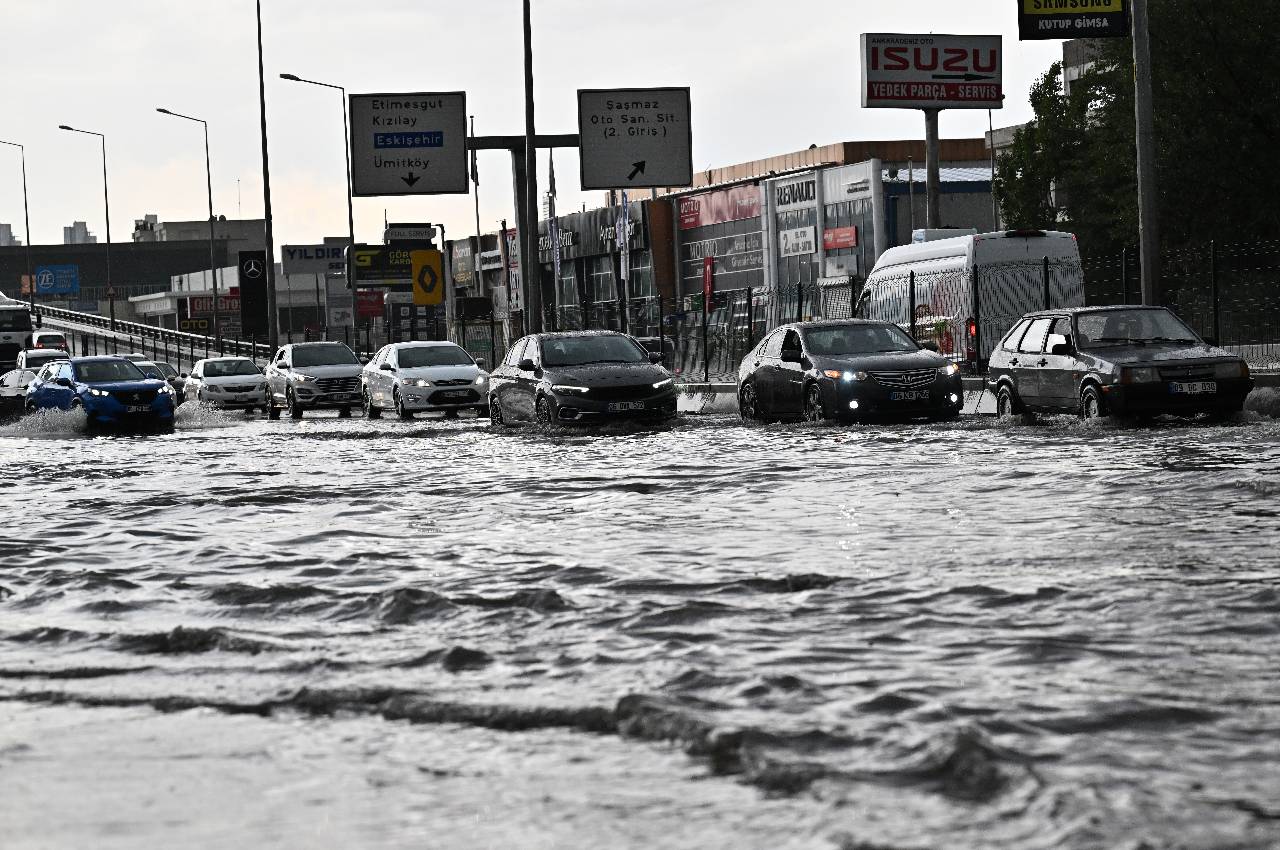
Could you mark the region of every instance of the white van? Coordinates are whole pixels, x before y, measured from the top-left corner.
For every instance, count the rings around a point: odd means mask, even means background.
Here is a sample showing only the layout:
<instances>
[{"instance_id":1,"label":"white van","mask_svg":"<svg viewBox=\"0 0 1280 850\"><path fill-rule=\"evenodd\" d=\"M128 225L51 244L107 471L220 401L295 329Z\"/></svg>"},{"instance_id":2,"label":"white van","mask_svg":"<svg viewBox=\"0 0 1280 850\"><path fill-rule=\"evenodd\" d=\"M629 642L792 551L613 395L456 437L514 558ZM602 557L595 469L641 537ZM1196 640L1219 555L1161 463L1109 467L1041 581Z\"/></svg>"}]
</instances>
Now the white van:
<instances>
[{"instance_id":1,"label":"white van","mask_svg":"<svg viewBox=\"0 0 1280 850\"><path fill-rule=\"evenodd\" d=\"M1050 231L1012 231L963 236L891 248L881 255L861 291L856 317L894 322L910 331L913 324L917 341L936 344L941 353L959 362L986 361L997 343L1025 313L1049 308L1084 306L1084 278L1075 235ZM914 309L910 306L914 274Z\"/></svg>"}]
</instances>

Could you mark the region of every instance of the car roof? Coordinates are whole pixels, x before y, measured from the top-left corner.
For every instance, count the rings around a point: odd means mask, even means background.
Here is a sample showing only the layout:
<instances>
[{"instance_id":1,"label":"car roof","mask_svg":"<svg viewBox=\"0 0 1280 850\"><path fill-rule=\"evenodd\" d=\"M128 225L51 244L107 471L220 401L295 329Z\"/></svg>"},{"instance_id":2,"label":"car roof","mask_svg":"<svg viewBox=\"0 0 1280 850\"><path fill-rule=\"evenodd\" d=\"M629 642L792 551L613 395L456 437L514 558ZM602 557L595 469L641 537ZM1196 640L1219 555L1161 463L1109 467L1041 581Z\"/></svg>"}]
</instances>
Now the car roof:
<instances>
[{"instance_id":1,"label":"car roof","mask_svg":"<svg viewBox=\"0 0 1280 850\"><path fill-rule=\"evenodd\" d=\"M442 347L460 347L455 342L445 340L443 341L413 341L389 344L387 347L397 349L401 349L419 347L419 348Z\"/></svg>"},{"instance_id":2,"label":"car roof","mask_svg":"<svg viewBox=\"0 0 1280 850\"><path fill-rule=\"evenodd\" d=\"M1071 315L1071 316L1088 313L1118 310L1167 310L1166 307L1155 305L1096 305L1081 307L1066 307L1032 312L1024 314L1019 320L1030 318L1043 318L1055 316Z\"/></svg>"},{"instance_id":3,"label":"car roof","mask_svg":"<svg viewBox=\"0 0 1280 850\"><path fill-rule=\"evenodd\" d=\"M123 356L115 355L100 355L86 357L68 358L73 365L84 363L105 362L117 362L121 361L133 363L136 365L136 361L132 361Z\"/></svg>"},{"instance_id":4,"label":"car roof","mask_svg":"<svg viewBox=\"0 0 1280 850\"><path fill-rule=\"evenodd\" d=\"M220 357L204 358L196 362L200 363L225 362L240 361L246 361L253 362L251 358L242 356L222 356Z\"/></svg>"},{"instance_id":5,"label":"car roof","mask_svg":"<svg viewBox=\"0 0 1280 850\"><path fill-rule=\"evenodd\" d=\"M322 340L320 341L315 341L299 343L291 343L282 347L291 348L326 346L332 346L336 345L346 347L346 344L339 340L327 341Z\"/></svg>"},{"instance_id":6,"label":"car roof","mask_svg":"<svg viewBox=\"0 0 1280 850\"><path fill-rule=\"evenodd\" d=\"M557 339L598 337L609 336L619 336L626 337L627 335L617 331L605 330L586 330L582 331L555 332L536 334L532 336L542 339Z\"/></svg>"},{"instance_id":7,"label":"car roof","mask_svg":"<svg viewBox=\"0 0 1280 850\"><path fill-rule=\"evenodd\" d=\"M879 320L859 319L834 319L828 320L797 322L780 326L780 328L805 330L814 329L847 326L882 326L893 325L892 322Z\"/></svg>"},{"instance_id":8,"label":"car roof","mask_svg":"<svg viewBox=\"0 0 1280 850\"><path fill-rule=\"evenodd\" d=\"M33 355L41 356L48 355L63 359L69 359L67 352L57 349L25 349L22 353L29 357Z\"/></svg>"}]
</instances>

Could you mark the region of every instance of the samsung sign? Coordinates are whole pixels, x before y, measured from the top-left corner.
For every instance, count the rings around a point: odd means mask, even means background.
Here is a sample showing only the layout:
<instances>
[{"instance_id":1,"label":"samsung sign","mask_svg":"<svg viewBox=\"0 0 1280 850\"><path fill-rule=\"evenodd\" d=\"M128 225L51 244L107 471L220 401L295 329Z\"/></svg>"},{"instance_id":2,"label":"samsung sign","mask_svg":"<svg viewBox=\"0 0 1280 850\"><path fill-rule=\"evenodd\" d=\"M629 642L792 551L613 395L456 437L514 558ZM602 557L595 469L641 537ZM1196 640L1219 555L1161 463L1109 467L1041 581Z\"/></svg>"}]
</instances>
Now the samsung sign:
<instances>
[{"instance_id":1,"label":"samsung sign","mask_svg":"<svg viewBox=\"0 0 1280 850\"><path fill-rule=\"evenodd\" d=\"M816 177L808 177L801 180L792 182L775 184L775 206L777 211L781 212L793 209L815 206L817 201L816 182Z\"/></svg>"}]
</instances>

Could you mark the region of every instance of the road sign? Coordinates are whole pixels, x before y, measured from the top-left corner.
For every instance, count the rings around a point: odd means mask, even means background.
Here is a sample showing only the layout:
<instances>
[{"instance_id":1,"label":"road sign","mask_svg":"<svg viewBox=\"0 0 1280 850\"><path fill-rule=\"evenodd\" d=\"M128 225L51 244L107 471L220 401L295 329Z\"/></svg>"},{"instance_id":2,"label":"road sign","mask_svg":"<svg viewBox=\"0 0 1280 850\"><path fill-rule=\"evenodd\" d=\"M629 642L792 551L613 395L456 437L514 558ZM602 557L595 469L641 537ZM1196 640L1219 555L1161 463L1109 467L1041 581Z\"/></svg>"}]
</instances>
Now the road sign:
<instances>
[{"instance_id":1,"label":"road sign","mask_svg":"<svg viewBox=\"0 0 1280 850\"><path fill-rule=\"evenodd\" d=\"M468 188L466 112L466 95L462 92L443 93L371 94L350 96L352 181L354 195L359 197L466 193Z\"/></svg>"},{"instance_id":2,"label":"road sign","mask_svg":"<svg viewBox=\"0 0 1280 850\"><path fill-rule=\"evenodd\" d=\"M993 109L1003 107L1001 36L914 35L904 34L862 34L863 89L862 106L875 108L948 109L956 108Z\"/></svg>"},{"instance_id":3,"label":"road sign","mask_svg":"<svg viewBox=\"0 0 1280 850\"><path fill-rule=\"evenodd\" d=\"M384 232L384 242L389 244L397 242L417 242L432 243L436 238L438 232L436 228L429 224L399 224L393 223L388 225Z\"/></svg>"},{"instance_id":4,"label":"road sign","mask_svg":"<svg viewBox=\"0 0 1280 850\"><path fill-rule=\"evenodd\" d=\"M421 306L435 306L444 302L444 283L442 253L434 250L412 251L413 295L414 304Z\"/></svg>"},{"instance_id":5,"label":"road sign","mask_svg":"<svg viewBox=\"0 0 1280 850\"><path fill-rule=\"evenodd\" d=\"M345 274L345 245L339 244L320 245L283 245L283 273L287 275L328 275L341 276Z\"/></svg>"},{"instance_id":6,"label":"road sign","mask_svg":"<svg viewBox=\"0 0 1280 850\"><path fill-rule=\"evenodd\" d=\"M580 90L578 94L581 153L581 186L583 190L684 187L693 183L690 88Z\"/></svg>"},{"instance_id":7,"label":"road sign","mask_svg":"<svg viewBox=\"0 0 1280 850\"><path fill-rule=\"evenodd\" d=\"M1109 38L1130 37L1126 0L1017 0L1019 7L1020 40L1072 39L1077 38Z\"/></svg>"},{"instance_id":8,"label":"road sign","mask_svg":"<svg viewBox=\"0 0 1280 850\"><path fill-rule=\"evenodd\" d=\"M36 293L43 295L74 295L80 292L79 268L77 265L47 265L34 268L34 276L36 283Z\"/></svg>"}]
</instances>

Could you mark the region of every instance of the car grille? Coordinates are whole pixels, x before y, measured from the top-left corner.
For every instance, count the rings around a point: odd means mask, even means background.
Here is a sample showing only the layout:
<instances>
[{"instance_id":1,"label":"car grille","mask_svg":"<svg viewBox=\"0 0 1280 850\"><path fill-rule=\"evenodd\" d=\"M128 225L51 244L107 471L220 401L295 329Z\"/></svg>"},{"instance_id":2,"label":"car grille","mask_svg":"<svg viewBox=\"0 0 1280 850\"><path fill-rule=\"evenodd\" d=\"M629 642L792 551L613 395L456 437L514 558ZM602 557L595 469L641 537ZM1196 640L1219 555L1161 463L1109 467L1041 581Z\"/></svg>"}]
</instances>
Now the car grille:
<instances>
[{"instance_id":1,"label":"car grille","mask_svg":"<svg viewBox=\"0 0 1280 850\"><path fill-rule=\"evenodd\" d=\"M316 383L320 391L324 393L354 393L360 390L360 378L358 376L346 378L321 378Z\"/></svg>"},{"instance_id":2,"label":"car grille","mask_svg":"<svg viewBox=\"0 0 1280 850\"><path fill-rule=\"evenodd\" d=\"M643 399L655 395L658 391L653 388L652 383L617 386L591 387L585 398L601 401L619 401Z\"/></svg>"},{"instance_id":3,"label":"car grille","mask_svg":"<svg viewBox=\"0 0 1280 850\"><path fill-rule=\"evenodd\" d=\"M478 403L481 397L473 390L446 390L444 391L438 391L432 394L429 399L429 403L436 404L461 404Z\"/></svg>"},{"instance_id":4,"label":"car grille","mask_svg":"<svg viewBox=\"0 0 1280 850\"><path fill-rule=\"evenodd\" d=\"M434 381L435 385L443 387L459 387L472 385L473 381L469 379L455 379L453 380L442 380Z\"/></svg>"},{"instance_id":5,"label":"car grille","mask_svg":"<svg viewBox=\"0 0 1280 850\"><path fill-rule=\"evenodd\" d=\"M142 391L138 392L128 391L111 392L112 397L123 404L134 405L151 404L156 398L158 394L154 391Z\"/></svg>"},{"instance_id":6,"label":"car grille","mask_svg":"<svg viewBox=\"0 0 1280 850\"><path fill-rule=\"evenodd\" d=\"M253 385L244 385L226 386L224 385L221 389L224 391L234 393L251 393L256 391L257 387Z\"/></svg>"},{"instance_id":7,"label":"car grille","mask_svg":"<svg viewBox=\"0 0 1280 850\"><path fill-rule=\"evenodd\" d=\"M936 370L927 370L903 372L870 372L872 378L881 385L891 387L913 389L927 386L933 383L937 376Z\"/></svg>"},{"instance_id":8,"label":"car grille","mask_svg":"<svg viewBox=\"0 0 1280 850\"><path fill-rule=\"evenodd\" d=\"M1162 368L1158 371L1162 380L1177 381L1212 381L1215 377L1215 369L1211 366L1191 366L1185 367Z\"/></svg>"}]
</instances>

